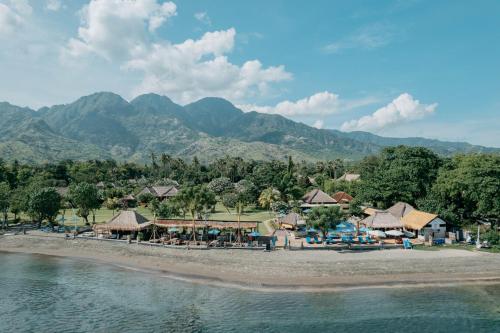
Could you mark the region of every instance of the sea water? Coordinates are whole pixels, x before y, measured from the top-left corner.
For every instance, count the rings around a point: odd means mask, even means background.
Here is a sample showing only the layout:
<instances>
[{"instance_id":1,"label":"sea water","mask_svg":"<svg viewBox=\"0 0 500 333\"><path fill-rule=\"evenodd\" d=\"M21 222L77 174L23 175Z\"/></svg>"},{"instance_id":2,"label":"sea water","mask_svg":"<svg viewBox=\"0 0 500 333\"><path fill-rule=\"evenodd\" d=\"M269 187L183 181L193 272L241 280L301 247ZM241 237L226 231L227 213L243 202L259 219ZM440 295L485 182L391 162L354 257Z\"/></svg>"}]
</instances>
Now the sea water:
<instances>
[{"instance_id":1,"label":"sea water","mask_svg":"<svg viewBox=\"0 0 500 333\"><path fill-rule=\"evenodd\" d=\"M288 332L500 332L500 286L480 286L370 289L340 292L318 293L252 291L203 285L177 281L155 274L127 270L103 264L96 264L86 261L36 255L10 254L0 253L0 332Z\"/></svg>"}]
</instances>

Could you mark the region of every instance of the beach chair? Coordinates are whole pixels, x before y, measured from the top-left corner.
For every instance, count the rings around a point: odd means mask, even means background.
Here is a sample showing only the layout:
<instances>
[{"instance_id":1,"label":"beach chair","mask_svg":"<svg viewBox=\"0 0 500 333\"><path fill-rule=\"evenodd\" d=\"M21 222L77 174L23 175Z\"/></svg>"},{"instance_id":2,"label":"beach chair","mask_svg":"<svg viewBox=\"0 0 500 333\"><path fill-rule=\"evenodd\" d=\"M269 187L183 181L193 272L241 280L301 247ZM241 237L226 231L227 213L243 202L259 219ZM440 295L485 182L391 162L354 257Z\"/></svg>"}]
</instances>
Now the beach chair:
<instances>
[{"instance_id":1,"label":"beach chair","mask_svg":"<svg viewBox=\"0 0 500 333\"><path fill-rule=\"evenodd\" d=\"M322 244L322 240L319 239L318 235L315 235L314 238L314 242L317 244Z\"/></svg>"},{"instance_id":2,"label":"beach chair","mask_svg":"<svg viewBox=\"0 0 500 333\"><path fill-rule=\"evenodd\" d=\"M341 236L341 240L344 244L345 243L349 244L353 242L352 236L343 235Z\"/></svg>"},{"instance_id":3,"label":"beach chair","mask_svg":"<svg viewBox=\"0 0 500 333\"><path fill-rule=\"evenodd\" d=\"M412 244L408 238L404 238L403 241L404 250L405 249L412 249Z\"/></svg>"},{"instance_id":4,"label":"beach chair","mask_svg":"<svg viewBox=\"0 0 500 333\"><path fill-rule=\"evenodd\" d=\"M363 238L360 234L358 237L357 237L360 244L364 244L368 242L364 239Z\"/></svg>"},{"instance_id":5,"label":"beach chair","mask_svg":"<svg viewBox=\"0 0 500 333\"><path fill-rule=\"evenodd\" d=\"M313 239L312 240L310 236L306 236L306 242L309 244L314 244L314 240Z\"/></svg>"}]
</instances>

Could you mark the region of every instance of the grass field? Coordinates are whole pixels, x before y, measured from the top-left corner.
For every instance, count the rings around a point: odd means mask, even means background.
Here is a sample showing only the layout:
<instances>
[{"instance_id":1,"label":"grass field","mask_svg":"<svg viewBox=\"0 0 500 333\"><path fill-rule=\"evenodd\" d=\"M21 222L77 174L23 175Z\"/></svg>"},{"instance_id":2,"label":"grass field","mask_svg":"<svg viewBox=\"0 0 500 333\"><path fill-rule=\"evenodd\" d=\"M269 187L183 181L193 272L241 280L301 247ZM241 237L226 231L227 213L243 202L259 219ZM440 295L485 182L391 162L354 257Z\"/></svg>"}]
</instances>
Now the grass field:
<instances>
[{"instance_id":1,"label":"grass field","mask_svg":"<svg viewBox=\"0 0 500 333\"><path fill-rule=\"evenodd\" d=\"M255 207L248 207L241 217L241 221L263 221L272 218L268 211L261 210ZM236 221L237 217L234 211L228 212L221 204L217 204L213 213L208 217L209 219L220 220ZM84 222L83 218L74 215L71 209L67 209L64 213L65 219L64 224L68 226L83 226ZM96 212L95 221L97 223L103 223L109 221L113 215L113 211L103 207ZM138 213L151 220L153 219L153 215L149 209L141 206L134 209L138 212ZM60 225L63 212L61 211L56 220ZM23 220L28 221L28 217L24 215L20 215ZM88 215L89 222L92 222L92 215ZM14 219L11 214L8 219ZM259 228L260 232L267 229L263 229ZM190 216L186 216L186 219L190 219ZM119 211L114 211L115 215ZM182 216L177 217L182 219Z\"/></svg>"}]
</instances>

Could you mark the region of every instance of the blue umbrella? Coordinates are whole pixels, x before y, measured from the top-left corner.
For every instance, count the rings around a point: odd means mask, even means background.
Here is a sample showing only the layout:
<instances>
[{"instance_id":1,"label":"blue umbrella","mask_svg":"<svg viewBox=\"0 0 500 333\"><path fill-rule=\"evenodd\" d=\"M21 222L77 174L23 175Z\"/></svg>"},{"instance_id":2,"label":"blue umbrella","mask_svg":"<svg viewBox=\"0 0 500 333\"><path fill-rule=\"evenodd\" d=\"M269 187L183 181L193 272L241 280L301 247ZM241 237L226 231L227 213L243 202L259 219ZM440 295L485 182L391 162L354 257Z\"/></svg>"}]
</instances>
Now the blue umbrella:
<instances>
[{"instance_id":1,"label":"blue umbrella","mask_svg":"<svg viewBox=\"0 0 500 333\"><path fill-rule=\"evenodd\" d=\"M213 235L218 235L220 232L220 230L216 229L210 229L208 232L208 234Z\"/></svg>"},{"instance_id":2,"label":"blue umbrella","mask_svg":"<svg viewBox=\"0 0 500 333\"><path fill-rule=\"evenodd\" d=\"M312 228L307 229L307 232L316 232L316 229L311 227Z\"/></svg>"},{"instance_id":3,"label":"blue umbrella","mask_svg":"<svg viewBox=\"0 0 500 333\"><path fill-rule=\"evenodd\" d=\"M367 227L362 227L358 230L361 232L364 232L365 233L370 231L371 229Z\"/></svg>"},{"instance_id":4,"label":"blue umbrella","mask_svg":"<svg viewBox=\"0 0 500 333\"><path fill-rule=\"evenodd\" d=\"M256 231L254 231L248 234L248 235L252 237L259 237L260 235L260 233Z\"/></svg>"},{"instance_id":5,"label":"blue umbrella","mask_svg":"<svg viewBox=\"0 0 500 333\"><path fill-rule=\"evenodd\" d=\"M178 228L174 227L168 229L170 233L171 232L177 232L178 230Z\"/></svg>"}]
</instances>

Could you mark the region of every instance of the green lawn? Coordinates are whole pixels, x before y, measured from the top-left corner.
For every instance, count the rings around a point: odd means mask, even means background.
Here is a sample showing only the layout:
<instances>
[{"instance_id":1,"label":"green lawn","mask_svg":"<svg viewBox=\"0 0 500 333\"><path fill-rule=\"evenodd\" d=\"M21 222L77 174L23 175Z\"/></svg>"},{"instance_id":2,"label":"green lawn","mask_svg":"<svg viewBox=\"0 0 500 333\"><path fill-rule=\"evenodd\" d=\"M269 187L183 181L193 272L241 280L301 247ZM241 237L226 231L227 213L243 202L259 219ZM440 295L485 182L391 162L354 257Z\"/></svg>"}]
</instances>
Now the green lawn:
<instances>
[{"instance_id":1,"label":"green lawn","mask_svg":"<svg viewBox=\"0 0 500 333\"><path fill-rule=\"evenodd\" d=\"M241 217L241 221L262 221L270 219L272 216L266 211L249 206ZM236 221L237 217L234 211L228 212L222 205L218 203L215 208L215 212L210 215L209 219ZM95 218L96 223L104 223L111 219L113 215L112 211L104 207L97 211ZM75 222L77 226L84 226L84 219L76 216L76 222L71 208L65 211L65 225L75 225ZM149 209L141 206L136 208L137 212L149 219L153 219L153 215ZM59 224L63 212L55 219ZM28 216L21 215L21 218L25 221L29 220ZM88 215L89 222L92 222L92 215ZM9 220L13 220L13 215L9 215ZM265 227L261 226L262 230L266 230ZM190 219L190 216L186 216L186 219Z\"/></svg>"}]
</instances>

